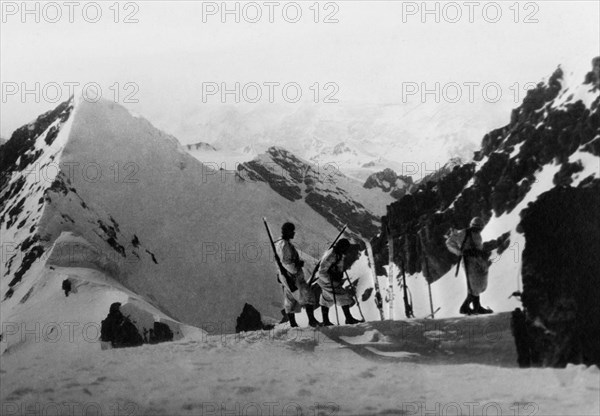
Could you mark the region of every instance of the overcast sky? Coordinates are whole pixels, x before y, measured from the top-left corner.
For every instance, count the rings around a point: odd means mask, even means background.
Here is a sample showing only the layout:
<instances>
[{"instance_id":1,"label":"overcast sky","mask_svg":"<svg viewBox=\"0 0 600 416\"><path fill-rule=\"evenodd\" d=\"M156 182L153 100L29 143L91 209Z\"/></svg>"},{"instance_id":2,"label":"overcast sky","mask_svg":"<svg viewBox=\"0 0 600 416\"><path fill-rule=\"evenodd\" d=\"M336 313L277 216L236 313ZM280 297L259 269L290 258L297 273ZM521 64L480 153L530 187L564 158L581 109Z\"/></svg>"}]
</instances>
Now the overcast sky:
<instances>
[{"instance_id":1,"label":"overcast sky","mask_svg":"<svg viewBox=\"0 0 600 416\"><path fill-rule=\"evenodd\" d=\"M273 9L273 23L269 22L269 7L262 1L246 7L240 2L240 24L234 21L236 15L227 15L223 24L221 14L208 14L222 3L180 1L120 2L118 17L110 6L113 2L99 2L102 15L95 24L96 9L89 5L84 18L82 1L75 9L70 24L68 7L60 6L62 16L56 24L47 21L57 19L56 8L39 4L40 23L35 22L35 13L22 16L21 2L2 2L0 75L3 88L1 108L0 133L7 139L13 130L56 105L41 97L40 104L33 95L5 94L15 85L33 88L37 81L42 87L54 82L62 85L66 82L99 83L105 98L115 99L114 84L119 83L119 101L163 128L177 130L176 121L181 115L202 111L203 106L219 105L217 98L211 96L207 103L202 103L202 82L235 83L295 82L302 88L303 98L314 97L310 87L319 81L322 97L333 89L323 90L323 84L333 81L339 88L334 97L342 104L403 102L402 88L409 83L436 83L494 82L502 85L505 97L510 93L509 86L539 80L549 75L557 65L580 71L588 68L592 58L600 53L599 1L558 1L522 2L514 6L514 2L480 2L471 9L463 1L451 4L427 2L433 14L422 16L421 2L361 1L322 2L318 5L319 15L317 24L313 2L299 2L303 17L295 24L296 7L280 1ZM256 18L256 4L263 14L258 24L244 21ZM139 103L124 103L128 94ZM275 89L275 99L282 103L281 92ZM64 85L60 92L67 98L68 88ZM123 23L127 16L138 23ZM327 16L338 23L323 23ZM482 91L475 88L476 98L480 99ZM441 21L436 23L435 7ZM229 8L235 8L235 2L228 2Z\"/></svg>"}]
</instances>

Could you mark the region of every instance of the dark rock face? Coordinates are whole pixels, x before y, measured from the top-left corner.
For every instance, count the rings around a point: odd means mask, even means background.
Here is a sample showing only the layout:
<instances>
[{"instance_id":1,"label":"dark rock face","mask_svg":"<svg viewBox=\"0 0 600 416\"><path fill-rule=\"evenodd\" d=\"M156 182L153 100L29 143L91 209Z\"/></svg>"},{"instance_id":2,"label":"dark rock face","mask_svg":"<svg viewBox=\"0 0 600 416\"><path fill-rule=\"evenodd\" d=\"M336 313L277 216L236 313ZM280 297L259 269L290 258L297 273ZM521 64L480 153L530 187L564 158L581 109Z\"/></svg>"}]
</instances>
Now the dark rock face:
<instances>
[{"instance_id":1,"label":"dark rock face","mask_svg":"<svg viewBox=\"0 0 600 416\"><path fill-rule=\"evenodd\" d=\"M72 284L70 280L69 279L65 279L62 283L62 289L65 293L65 295L67 298L72 289Z\"/></svg>"},{"instance_id":2,"label":"dark rock face","mask_svg":"<svg viewBox=\"0 0 600 416\"><path fill-rule=\"evenodd\" d=\"M600 205L600 180L595 180L588 186L576 188L556 188L544 194L523 212L521 226L527 239L523 254L523 288L522 301L527 313L527 332L536 353L530 364L562 367L569 363L600 364L600 287Z\"/></svg>"},{"instance_id":3,"label":"dark rock face","mask_svg":"<svg viewBox=\"0 0 600 416\"><path fill-rule=\"evenodd\" d=\"M171 341L174 339L174 334L169 325L161 322L154 322L153 327L148 330L144 329L144 336L141 335L138 328L129 317L125 316L120 310L121 304L117 302L111 305L109 313L105 320L101 322L101 341L110 343L113 348L120 348L140 346L145 343L154 344Z\"/></svg>"},{"instance_id":4,"label":"dark rock face","mask_svg":"<svg viewBox=\"0 0 600 416\"><path fill-rule=\"evenodd\" d=\"M0 147L0 189L4 188L5 183L10 179L10 174L12 171L21 170L34 161L41 155L41 151L37 152L27 152L34 149L36 138L41 134L53 123L59 118L59 123L63 123L68 119L73 108L73 98L62 103L54 109L40 116L32 123L15 130L10 139ZM51 144L56 137L60 129L58 125L49 130L45 140L47 144Z\"/></svg>"},{"instance_id":5,"label":"dark rock face","mask_svg":"<svg viewBox=\"0 0 600 416\"><path fill-rule=\"evenodd\" d=\"M186 149L189 150L196 150L213 151L217 151L217 150L213 145L203 142L197 142L199 143L190 144L186 145Z\"/></svg>"},{"instance_id":6,"label":"dark rock face","mask_svg":"<svg viewBox=\"0 0 600 416\"><path fill-rule=\"evenodd\" d=\"M388 262L387 240L389 232L394 238L394 258L397 265L404 268L407 274L422 273L430 283L435 281L448 272L457 259L445 246L445 234L450 227L461 228L474 216L478 214L478 203L465 204L466 212L462 214L464 218L457 218L454 209L446 209L457 196L473 175L474 164L458 165L449 173L438 181L432 181L419 185L416 192L407 195L398 201L388 206L388 215L383 218L384 226L380 235L372 241L377 271L380 275L385 273L382 266Z\"/></svg>"},{"instance_id":7,"label":"dark rock face","mask_svg":"<svg viewBox=\"0 0 600 416\"><path fill-rule=\"evenodd\" d=\"M399 266L405 265L407 274L422 273L431 283L448 272L458 259L444 248L445 235L450 227L461 229L466 228L472 216L480 216L486 223L494 215L509 213L523 200L536 180L534 175L545 165L556 162L562 166L554 179L555 186L565 186L573 183L572 176L582 170L578 161L569 161L569 157L578 150L586 151L592 154L599 154L600 114L600 96L588 108L580 101L567 101L564 105L552 107L561 92L563 72L559 67L546 83L542 83L528 92L521 106L513 110L510 123L485 135L480 150L475 153L473 162L452 167L451 171L436 179L419 182L413 191L388 207L388 215L381 220L383 224L380 235L372 241L377 271L384 274L383 265L388 263L387 238L390 233L394 242L394 262ZM510 236L505 236L485 243L486 250L503 249L510 244ZM585 77L595 90L599 90L598 75L600 59L596 57L593 70ZM591 177L582 182L589 183Z\"/></svg>"},{"instance_id":8,"label":"dark rock face","mask_svg":"<svg viewBox=\"0 0 600 416\"><path fill-rule=\"evenodd\" d=\"M291 201L302 200L302 192L300 187L289 181L282 175L271 171L259 162L252 160L239 167L244 166L245 170L251 172L248 174L250 179L255 180L261 180L267 182L271 187L275 191L285 198Z\"/></svg>"},{"instance_id":9,"label":"dark rock face","mask_svg":"<svg viewBox=\"0 0 600 416\"><path fill-rule=\"evenodd\" d=\"M363 186L367 189L380 188L383 192L390 193L392 197L399 199L401 198L414 187L413 179L410 176L398 175L391 169L387 168L380 172L377 172L369 176Z\"/></svg>"},{"instance_id":10,"label":"dark rock face","mask_svg":"<svg viewBox=\"0 0 600 416\"><path fill-rule=\"evenodd\" d=\"M125 316L120 311L121 303L112 303L108 316L101 323L101 340L104 342L110 342L113 348L120 348L140 346L144 343L143 339L135 325Z\"/></svg>"},{"instance_id":11,"label":"dark rock face","mask_svg":"<svg viewBox=\"0 0 600 416\"><path fill-rule=\"evenodd\" d=\"M286 150L278 147L270 147L264 156L238 166L238 176L244 180L265 182L274 190L289 201L303 201L338 229L347 223L350 234L361 238L374 236L378 231L380 224L378 217L353 198L347 191L336 185L341 179L347 179L332 166L319 167L302 160Z\"/></svg>"},{"instance_id":12,"label":"dark rock face","mask_svg":"<svg viewBox=\"0 0 600 416\"><path fill-rule=\"evenodd\" d=\"M261 315L259 311L255 309L252 305L246 303L241 314L237 319L236 328L236 333L243 332L263 330L273 329L273 325L267 325L263 324Z\"/></svg>"},{"instance_id":13,"label":"dark rock face","mask_svg":"<svg viewBox=\"0 0 600 416\"><path fill-rule=\"evenodd\" d=\"M151 328L149 332L148 344L157 344L163 342L168 342L173 340L174 335L171 329L168 325L161 322L154 322L154 326L152 330Z\"/></svg>"}]
</instances>

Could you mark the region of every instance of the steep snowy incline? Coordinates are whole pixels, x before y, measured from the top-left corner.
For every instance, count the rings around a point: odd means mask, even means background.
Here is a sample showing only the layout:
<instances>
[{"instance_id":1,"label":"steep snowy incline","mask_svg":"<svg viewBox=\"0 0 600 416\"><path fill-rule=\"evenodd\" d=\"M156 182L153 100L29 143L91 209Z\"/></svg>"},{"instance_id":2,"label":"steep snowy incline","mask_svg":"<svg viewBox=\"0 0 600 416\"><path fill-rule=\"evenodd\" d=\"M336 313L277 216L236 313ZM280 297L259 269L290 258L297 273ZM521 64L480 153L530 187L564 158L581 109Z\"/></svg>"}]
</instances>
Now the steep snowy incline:
<instances>
[{"instance_id":1,"label":"steep snowy incline","mask_svg":"<svg viewBox=\"0 0 600 416\"><path fill-rule=\"evenodd\" d=\"M120 227L112 217L89 201L85 201L73 186L70 179L62 170L61 158L77 111L71 99L15 132L6 146L1 151L3 180L0 195L0 230L2 238L2 254L0 283L2 330L0 353L47 347L49 343L40 343L41 337L49 337L69 350L84 345L99 349L98 334L90 336L96 343L85 342L81 329L92 324L92 334L108 312L111 303L118 301L131 310L147 314L147 322L135 321L141 334L153 327L155 319L159 321L168 318L147 301L124 288L121 283L126 277L131 266L151 271L153 266L152 254L126 226ZM67 324L80 329L69 337L60 335ZM171 320L169 324L175 333L181 335L180 325ZM27 330L34 332L34 336L26 336Z\"/></svg>"},{"instance_id":2,"label":"steep snowy incline","mask_svg":"<svg viewBox=\"0 0 600 416\"><path fill-rule=\"evenodd\" d=\"M151 269L144 267L130 267L124 284L136 293L154 301L163 311L184 322L198 326L220 324L233 330L236 318L247 302L267 316L280 317L281 288L275 279L276 269L261 218L266 216L277 239L282 222L289 221L298 224L297 245L301 251L317 256L327 242L336 236L336 230L323 218L308 207L295 204L273 191L267 184L243 180L235 171L219 170L211 165L202 164L187 153L177 140L153 127L146 119L132 116L124 107L106 101L91 103L83 101L79 104L61 162L72 169L72 184L83 198L100 206L120 224L125 224L135 230L139 239L151 245L155 260Z\"/></svg>"}]
</instances>

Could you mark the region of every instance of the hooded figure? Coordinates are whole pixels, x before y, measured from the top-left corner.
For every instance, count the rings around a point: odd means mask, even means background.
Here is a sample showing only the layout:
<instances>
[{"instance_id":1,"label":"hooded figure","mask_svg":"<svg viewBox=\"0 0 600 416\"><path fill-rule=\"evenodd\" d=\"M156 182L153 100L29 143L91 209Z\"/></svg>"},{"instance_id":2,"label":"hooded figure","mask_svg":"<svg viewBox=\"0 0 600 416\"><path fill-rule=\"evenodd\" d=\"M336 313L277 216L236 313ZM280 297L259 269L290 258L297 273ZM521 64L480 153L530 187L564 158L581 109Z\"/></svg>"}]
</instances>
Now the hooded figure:
<instances>
[{"instance_id":1,"label":"hooded figure","mask_svg":"<svg viewBox=\"0 0 600 416\"><path fill-rule=\"evenodd\" d=\"M303 268L304 262L300 258L298 253L291 241L295 235L295 225L287 221L282 227L282 238L275 243L275 248L283 266L294 280L298 290L292 293L286 284L282 283L284 295L284 310L292 327L298 327L297 323L295 319L295 313L299 313L304 306L309 321L309 325L313 327L320 326L320 323L314 318L314 309L317 304L317 300L315 295L306 281ZM285 278L280 275L279 282L285 282Z\"/></svg>"},{"instance_id":2,"label":"hooded figure","mask_svg":"<svg viewBox=\"0 0 600 416\"><path fill-rule=\"evenodd\" d=\"M341 306L346 319L346 324L354 324L363 322L352 317L350 311L350 307L354 305L354 294L351 288L347 289L343 287L343 279L345 270L344 263L344 258L351 246L350 242L346 239L340 239L333 248L326 251L321 260L318 271L318 278L317 283L321 287L322 291L319 301L322 308L323 318L323 325L328 326L333 325L329 319L328 313L330 308L336 304Z\"/></svg>"},{"instance_id":3,"label":"hooded figure","mask_svg":"<svg viewBox=\"0 0 600 416\"><path fill-rule=\"evenodd\" d=\"M451 231L450 235L446 241L447 248L456 255L461 256L463 260L467 283L467 296L460 308L459 312L462 314L485 314L492 313L492 310L482 307L480 303L480 295L487 289L489 264L486 254L483 250L483 244L481 233L485 225L483 221L480 217L474 217L470 223L469 228L457 231Z\"/></svg>"}]
</instances>

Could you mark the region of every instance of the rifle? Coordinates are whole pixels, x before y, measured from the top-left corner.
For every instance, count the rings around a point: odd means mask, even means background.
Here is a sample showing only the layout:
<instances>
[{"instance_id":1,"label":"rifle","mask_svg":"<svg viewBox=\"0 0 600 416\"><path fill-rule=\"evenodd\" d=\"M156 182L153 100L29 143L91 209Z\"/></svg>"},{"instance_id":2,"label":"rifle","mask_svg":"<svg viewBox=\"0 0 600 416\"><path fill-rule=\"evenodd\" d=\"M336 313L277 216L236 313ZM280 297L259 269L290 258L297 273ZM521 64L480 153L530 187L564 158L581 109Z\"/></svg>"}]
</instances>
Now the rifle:
<instances>
[{"instance_id":1,"label":"rifle","mask_svg":"<svg viewBox=\"0 0 600 416\"><path fill-rule=\"evenodd\" d=\"M283 266L279 257L277 253L273 239L268 225L265 217L263 217L263 221L265 225L274 255L277 264L279 268L281 275L285 278L285 283L291 292L295 292L297 289L295 282L295 280Z\"/></svg>"},{"instance_id":2,"label":"rifle","mask_svg":"<svg viewBox=\"0 0 600 416\"><path fill-rule=\"evenodd\" d=\"M350 288L351 289L353 293L354 299L358 308L363 322L365 322L365 318L362 311L356 292L356 288L354 284L351 281L348 275L347 271L344 271L345 275ZM357 283L358 279L354 282Z\"/></svg>"},{"instance_id":3,"label":"rifle","mask_svg":"<svg viewBox=\"0 0 600 416\"><path fill-rule=\"evenodd\" d=\"M308 285L311 286L313 285L316 279L315 278L317 272L320 266L321 260L319 260L316 265L313 271L310 279ZM332 248L343 234L347 227L347 224L346 224L329 247L328 250Z\"/></svg>"},{"instance_id":4,"label":"rifle","mask_svg":"<svg viewBox=\"0 0 600 416\"><path fill-rule=\"evenodd\" d=\"M455 273L455 277L457 277L459 272L461 261L462 261L464 256L462 253L467 240L470 235L470 230L469 227L466 231L464 240L463 241L461 245L460 250L461 254L458 261Z\"/></svg>"}]
</instances>

